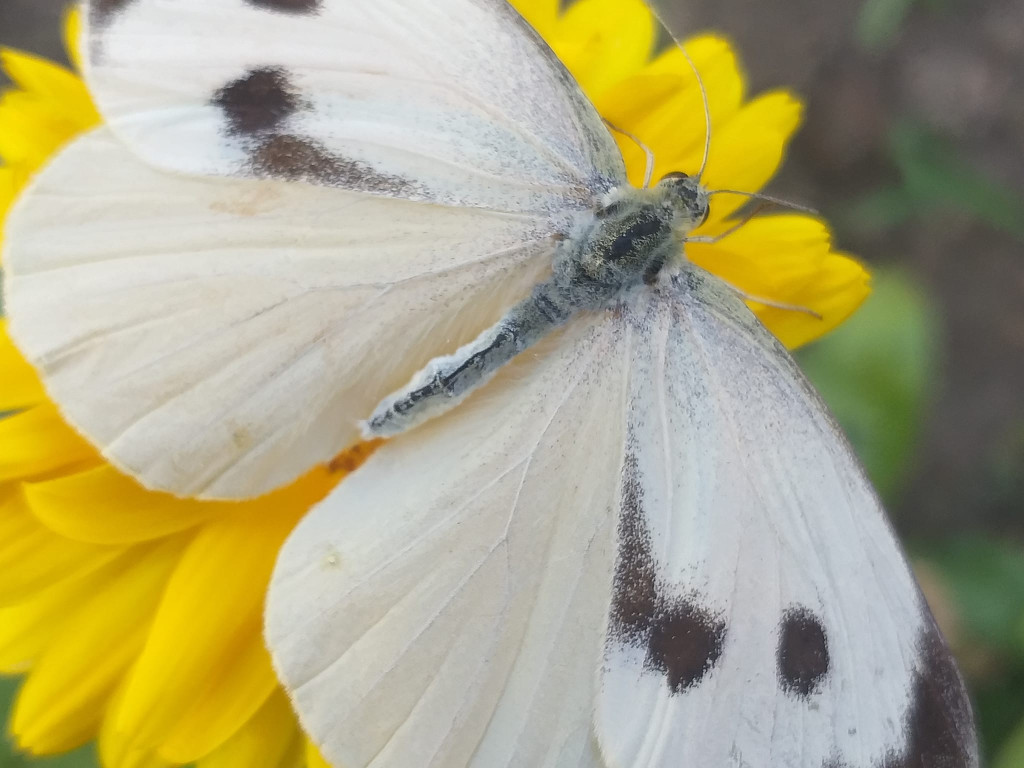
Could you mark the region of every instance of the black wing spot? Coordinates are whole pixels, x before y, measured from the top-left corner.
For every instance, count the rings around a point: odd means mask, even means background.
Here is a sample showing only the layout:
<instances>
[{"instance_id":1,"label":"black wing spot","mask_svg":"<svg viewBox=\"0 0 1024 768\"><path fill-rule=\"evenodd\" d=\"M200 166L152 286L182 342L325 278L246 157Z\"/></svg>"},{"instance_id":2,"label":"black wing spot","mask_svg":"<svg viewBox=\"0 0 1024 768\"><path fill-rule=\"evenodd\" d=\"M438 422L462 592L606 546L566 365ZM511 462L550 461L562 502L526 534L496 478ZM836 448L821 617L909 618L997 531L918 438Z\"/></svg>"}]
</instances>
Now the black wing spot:
<instances>
[{"instance_id":1,"label":"black wing spot","mask_svg":"<svg viewBox=\"0 0 1024 768\"><path fill-rule=\"evenodd\" d=\"M644 669L664 675L671 693L678 694L699 683L713 668L721 656L727 627L725 622L700 606L696 599L672 598L665 595L666 589L657 576L657 568L642 508L642 489L635 455L627 454L624 465L621 512L618 533L619 546L609 621L609 640L645 650Z\"/></svg>"},{"instance_id":2,"label":"black wing spot","mask_svg":"<svg viewBox=\"0 0 1024 768\"><path fill-rule=\"evenodd\" d=\"M97 25L105 24L117 14L122 11L135 0L91 0L89 14L90 22Z\"/></svg>"},{"instance_id":3,"label":"black wing spot","mask_svg":"<svg viewBox=\"0 0 1024 768\"><path fill-rule=\"evenodd\" d=\"M828 673L830 665L827 636L820 620L806 606L787 609L780 626L777 659L780 682L783 689L800 696L806 697L817 691L821 683Z\"/></svg>"},{"instance_id":4,"label":"black wing spot","mask_svg":"<svg viewBox=\"0 0 1024 768\"><path fill-rule=\"evenodd\" d=\"M251 5L257 8L282 13L301 15L317 15L322 9L322 0L245 0Z\"/></svg>"},{"instance_id":5,"label":"black wing spot","mask_svg":"<svg viewBox=\"0 0 1024 768\"><path fill-rule=\"evenodd\" d=\"M284 121L300 108L301 102L298 92L291 83L285 69L278 67L268 67L253 70L219 90L213 97L213 103L222 109L228 121L231 134L248 136L278 129Z\"/></svg>"},{"instance_id":6,"label":"black wing spot","mask_svg":"<svg viewBox=\"0 0 1024 768\"><path fill-rule=\"evenodd\" d=\"M698 606L685 600L679 600L673 606L660 606L651 625L646 665L665 674L671 691L677 694L699 683L714 666L722 654L726 625Z\"/></svg>"},{"instance_id":7,"label":"black wing spot","mask_svg":"<svg viewBox=\"0 0 1024 768\"><path fill-rule=\"evenodd\" d=\"M914 678L912 705L905 722L907 745L903 754L892 754L878 768L978 768L978 749L971 707L964 685L951 654L937 629L930 621L918 643L920 666Z\"/></svg>"}]
</instances>

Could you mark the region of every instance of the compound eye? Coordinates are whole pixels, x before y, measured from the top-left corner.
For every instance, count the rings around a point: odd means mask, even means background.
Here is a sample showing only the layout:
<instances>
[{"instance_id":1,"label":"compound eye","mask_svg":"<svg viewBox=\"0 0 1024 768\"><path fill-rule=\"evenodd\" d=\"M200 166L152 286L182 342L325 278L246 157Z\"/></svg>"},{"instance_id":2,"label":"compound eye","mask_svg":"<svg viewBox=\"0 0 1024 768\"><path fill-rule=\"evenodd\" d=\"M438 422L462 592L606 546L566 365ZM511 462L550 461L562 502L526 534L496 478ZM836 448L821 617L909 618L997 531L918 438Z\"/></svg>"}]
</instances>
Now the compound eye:
<instances>
[{"instance_id":1,"label":"compound eye","mask_svg":"<svg viewBox=\"0 0 1024 768\"><path fill-rule=\"evenodd\" d=\"M696 226L701 226L708 220L710 212L710 207L709 205L705 207L704 213L698 225Z\"/></svg>"},{"instance_id":2,"label":"compound eye","mask_svg":"<svg viewBox=\"0 0 1024 768\"><path fill-rule=\"evenodd\" d=\"M669 180L681 180L688 179L689 175L685 173L681 172L671 172L662 177L661 182Z\"/></svg>"}]
</instances>

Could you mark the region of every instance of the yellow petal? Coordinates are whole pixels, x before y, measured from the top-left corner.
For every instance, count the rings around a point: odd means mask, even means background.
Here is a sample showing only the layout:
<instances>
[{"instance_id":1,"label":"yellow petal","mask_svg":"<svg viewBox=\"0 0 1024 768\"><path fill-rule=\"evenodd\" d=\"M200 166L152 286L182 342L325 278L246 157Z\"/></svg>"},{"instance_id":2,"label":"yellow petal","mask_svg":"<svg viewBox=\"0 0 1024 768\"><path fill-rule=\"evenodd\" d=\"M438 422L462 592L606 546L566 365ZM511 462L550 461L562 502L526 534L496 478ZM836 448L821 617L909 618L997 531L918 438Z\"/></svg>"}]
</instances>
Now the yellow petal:
<instances>
[{"instance_id":1,"label":"yellow petal","mask_svg":"<svg viewBox=\"0 0 1024 768\"><path fill-rule=\"evenodd\" d=\"M702 179L708 189L733 189L748 192L757 192L770 180L780 165L789 141L801 122L803 109L802 103L790 92L776 91L760 96L747 104L729 121L713 128L708 166ZM713 198L711 210L712 219L720 220L730 215L745 203L747 199L734 195L718 195ZM668 168L687 169L699 167L701 148L695 146L687 149L677 156L666 158Z\"/></svg>"},{"instance_id":2,"label":"yellow petal","mask_svg":"<svg viewBox=\"0 0 1024 768\"><path fill-rule=\"evenodd\" d=\"M21 409L43 401L47 398L42 384L35 370L24 358L14 345L7 332L6 319L0 318L0 371L4 372L0 385L0 412Z\"/></svg>"},{"instance_id":3,"label":"yellow petal","mask_svg":"<svg viewBox=\"0 0 1024 768\"><path fill-rule=\"evenodd\" d=\"M259 707L276 685L261 637L263 599L277 552L289 532L312 504L326 493L336 480L325 470L317 470L287 489L247 504L202 526L180 562L157 613L146 647L132 672L118 712L113 736L129 743L113 748L118 753L159 748L164 758L185 763L199 758L229 739Z\"/></svg>"},{"instance_id":4,"label":"yellow petal","mask_svg":"<svg viewBox=\"0 0 1024 768\"><path fill-rule=\"evenodd\" d=\"M795 312L753 305L755 312L766 326L788 347L792 349L817 339L843 322L865 301L870 292L870 274L863 265L850 256L838 253L832 253L816 274L814 281L807 284L801 289L786 294L786 303L807 307L822 316L820 320Z\"/></svg>"},{"instance_id":5,"label":"yellow petal","mask_svg":"<svg viewBox=\"0 0 1024 768\"><path fill-rule=\"evenodd\" d=\"M84 61L81 50L82 32L82 25L80 9L76 6L69 6L65 14L63 29L63 40L65 49L76 71L80 73L84 71Z\"/></svg>"},{"instance_id":6,"label":"yellow petal","mask_svg":"<svg viewBox=\"0 0 1024 768\"><path fill-rule=\"evenodd\" d=\"M174 763L187 763L207 755L238 732L279 685L262 638L261 608L253 622L239 628L238 635L243 635L245 640L232 646L227 654L208 673L205 687L195 691L190 706L183 709L180 720L164 736L158 749L160 756Z\"/></svg>"},{"instance_id":7,"label":"yellow petal","mask_svg":"<svg viewBox=\"0 0 1024 768\"><path fill-rule=\"evenodd\" d=\"M640 74L623 80L598 96L596 103L601 114L616 126L632 132L654 152L656 159L654 180L671 171L696 172L703 152L706 123L703 99L694 72L679 49L673 46L644 68ZM704 35L686 41L686 48L700 74L706 90L713 137L717 126L724 125L738 113L744 96L744 79L734 52L726 39L712 35ZM632 142L619 136L618 140L630 171L630 181L637 185L642 179L644 156ZM694 156L693 164L685 167L677 166L678 158L687 155Z\"/></svg>"},{"instance_id":8,"label":"yellow petal","mask_svg":"<svg viewBox=\"0 0 1024 768\"><path fill-rule=\"evenodd\" d=\"M63 421L53 403L45 403L0 420L0 482L16 479L30 479L46 476L56 471L82 467L100 461L97 452L82 438Z\"/></svg>"},{"instance_id":9,"label":"yellow petal","mask_svg":"<svg viewBox=\"0 0 1024 768\"><path fill-rule=\"evenodd\" d=\"M85 115L95 115L94 108L81 79L65 68L49 61L23 52L0 48L0 64L16 86L38 98L44 99L61 106L62 112L69 113L85 121Z\"/></svg>"},{"instance_id":10,"label":"yellow petal","mask_svg":"<svg viewBox=\"0 0 1024 768\"><path fill-rule=\"evenodd\" d=\"M11 727L20 747L35 754L52 754L74 748L94 738L101 722L103 710L122 676L141 650L159 597L182 551L184 540L179 537L168 539L155 546L137 548L129 555L120 559L118 568L105 574L102 584L72 611L62 630L35 663L16 700Z\"/></svg>"},{"instance_id":11,"label":"yellow petal","mask_svg":"<svg viewBox=\"0 0 1024 768\"><path fill-rule=\"evenodd\" d=\"M559 0L512 0L512 4L541 36L548 40L553 32L559 13Z\"/></svg>"},{"instance_id":12,"label":"yellow petal","mask_svg":"<svg viewBox=\"0 0 1024 768\"><path fill-rule=\"evenodd\" d=\"M24 165L33 169L40 167L73 133L72 127L63 121L54 121L48 108L32 95L16 91L10 91L0 96L0 125L4 126L0 134L0 159L10 165Z\"/></svg>"},{"instance_id":13,"label":"yellow petal","mask_svg":"<svg viewBox=\"0 0 1024 768\"><path fill-rule=\"evenodd\" d=\"M649 60L656 38L656 23L643 0L579 0L570 6L557 25L551 43L556 53L592 99L620 79L638 72Z\"/></svg>"},{"instance_id":14,"label":"yellow petal","mask_svg":"<svg viewBox=\"0 0 1024 768\"><path fill-rule=\"evenodd\" d=\"M66 622L80 602L102 583L103 568L82 577L65 579L27 599L10 606L0 608L0 674L24 673L52 642L55 637L60 637Z\"/></svg>"},{"instance_id":15,"label":"yellow petal","mask_svg":"<svg viewBox=\"0 0 1024 768\"><path fill-rule=\"evenodd\" d=\"M170 768L173 764L163 759L152 749L144 749L133 746L124 733L117 730L117 713L123 700L127 681L126 679L117 689L104 712L103 720L97 742L100 764L105 768Z\"/></svg>"},{"instance_id":16,"label":"yellow petal","mask_svg":"<svg viewBox=\"0 0 1024 768\"><path fill-rule=\"evenodd\" d=\"M303 742L290 703L284 693L279 688L264 704L256 714L232 737L215 751L197 762L196 768L242 768L286 766L294 763Z\"/></svg>"},{"instance_id":17,"label":"yellow petal","mask_svg":"<svg viewBox=\"0 0 1024 768\"><path fill-rule=\"evenodd\" d=\"M305 754L306 764L307 768L333 768L323 757L316 745L307 740L306 743Z\"/></svg>"},{"instance_id":18,"label":"yellow petal","mask_svg":"<svg viewBox=\"0 0 1024 768\"><path fill-rule=\"evenodd\" d=\"M25 600L53 585L65 580L74 579L98 569L118 556L124 549L117 547L99 547L67 539L55 534L44 526L32 515L19 488L15 485L0 486L0 605L7 605Z\"/></svg>"},{"instance_id":19,"label":"yellow petal","mask_svg":"<svg viewBox=\"0 0 1024 768\"><path fill-rule=\"evenodd\" d=\"M768 328L788 346L792 348L818 337L835 327L861 304L869 292L868 272L852 258L831 252L830 235L823 222L808 216L785 214L757 217L715 245L689 244L686 255L696 263L747 293L777 302L803 307L822 315L821 319L793 310L784 310L751 303L752 307Z\"/></svg>"},{"instance_id":20,"label":"yellow petal","mask_svg":"<svg viewBox=\"0 0 1024 768\"><path fill-rule=\"evenodd\" d=\"M182 499L167 494L149 491L108 464L44 481L23 484L25 496L34 514L49 528L62 536L90 543L112 545L146 541L190 528L216 514L233 509L233 505Z\"/></svg>"},{"instance_id":21,"label":"yellow petal","mask_svg":"<svg viewBox=\"0 0 1024 768\"><path fill-rule=\"evenodd\" d=\"M756 217L715 244L690 243L686 247L686 253L694 262L747 292L772 298L778 298L778 294L794 281L802 285L810 280L829 252L831 240L830 232L822 221L810 216L795 214L774 214ZM728 223L718 222L701 229L701 233L713 236L726 227Z\"/></svg>"},{"instance_id":22,"label":"yellow petal","mask_svg":"<svg viewBox=\"0 0 1024 768\"><path fill-rule=\"evenodd\" d=\"M2 244L3 229L2 224L18 192L22 188L25 177L24 171L0 165L0 244Z\"/></svg>"}]
</instances>

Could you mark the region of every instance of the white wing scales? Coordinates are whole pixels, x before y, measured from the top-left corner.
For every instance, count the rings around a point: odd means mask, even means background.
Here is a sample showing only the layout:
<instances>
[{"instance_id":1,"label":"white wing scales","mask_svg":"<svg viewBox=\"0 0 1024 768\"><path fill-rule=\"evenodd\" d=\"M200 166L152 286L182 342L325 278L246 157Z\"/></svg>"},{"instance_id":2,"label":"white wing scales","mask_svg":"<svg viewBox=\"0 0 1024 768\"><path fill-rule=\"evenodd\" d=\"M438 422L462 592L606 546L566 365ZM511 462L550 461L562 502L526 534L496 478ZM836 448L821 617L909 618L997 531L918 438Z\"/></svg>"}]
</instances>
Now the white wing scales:
<instances>
[{"instance_id":1,"label":"white wing scales","mask_svg":"<svg viewBox=\"0 0 1024 768\"><path fill-rule=\"evenodd\" d=\"M597 736L610 766L693 766L819 768L967 767L978 764L964 689L873 492L840 432L782 347L722 284L694 269L676 278L679 288L672 299L654 303L642 322L653 351L638 354L634 365L622 483L618 557L596 720Z\"/></svg>"},{"instance_id":2,"label":"white wing scales","mask_svg":"<svg viewBox=\"0 0 1024 768\"><path fill-rule=\"evenodd\" d=\"M331 761L350 767L531 766L782 768L973 768L977 765L970 712L961 683L878 505L849 449L790 359L731 292L694 268L655 292L640 291L631 307L576 321L529 360L519 360L451 414L390 443L305 520L283 550L271 588L267 616L268 642L304 725Z\"/></svg>"},{"instance_id":3,"label":"white wing scales","mask_svg":"<svg viewBox=\"0 0 1024 768\"><path fill-rule=\"evenodd\" d=\"M504 0L329 0L325 2L255 2L251 0L136 0L114 3L92 1L89 79L106 120L135 151L158 167L201 174L282 178L407 199L548 214L589 205L594 198L624 179L622 161L597 113L547 46Z\"/></svg>"},{"instance_id":4,"label":"white wing scales","mask_svg":"<svg viewBox=\"0 0 1024 768\"><path fill-rule=\"evenodd\" d=\"M599 766L590 724L613 559L614 498L622 436L622 420L602 416L622 411L628 357L622 335L593 318L580 322L501 372L494 382L443 419L431 422L386 446L302 522L284 547L269 594L266 632L278 672L293 697L305 727L332 763L347 766L404 767Z\"/></svg>"}]
</instances>

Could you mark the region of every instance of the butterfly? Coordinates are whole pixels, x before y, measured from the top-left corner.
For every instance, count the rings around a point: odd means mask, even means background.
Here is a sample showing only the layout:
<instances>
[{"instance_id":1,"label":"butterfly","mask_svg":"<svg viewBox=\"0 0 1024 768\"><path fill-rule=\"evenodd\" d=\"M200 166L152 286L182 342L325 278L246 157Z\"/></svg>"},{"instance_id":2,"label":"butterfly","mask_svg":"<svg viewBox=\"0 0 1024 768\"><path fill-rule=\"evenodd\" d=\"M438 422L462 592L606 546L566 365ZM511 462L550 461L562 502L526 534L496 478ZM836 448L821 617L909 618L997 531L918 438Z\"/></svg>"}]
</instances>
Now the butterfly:
<instances>
[{"instance_id":1,"label":"butterfly","mask_svg":"<svg viewBox=\"0 0 1024 768\"><path fill-rule=\"evenodd\" d=\"M505 0L92 0L86 3L88 80L106 123L65 148L35 181L9 217L4 257L10 330L68 419L117 466L153 489L206 498L246 498L280 487L366 434L397 435L303 519L280 553L266 608L266 643L305 729L331 763L339 766L534 767L968 768L979 765L972 716L962 682L873 491L839 429L790 357L731 288L685 259L684 237L707 213L708 195L697 179L677 172L642 190L629 187L620 153L595 109L544 42Z\"/></svg>"}]
</instances>

